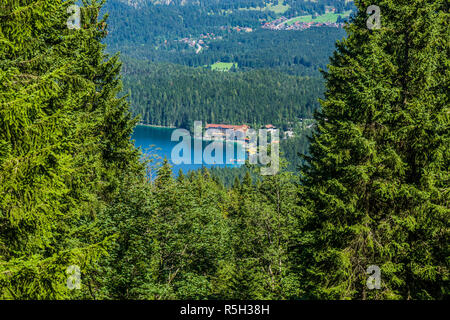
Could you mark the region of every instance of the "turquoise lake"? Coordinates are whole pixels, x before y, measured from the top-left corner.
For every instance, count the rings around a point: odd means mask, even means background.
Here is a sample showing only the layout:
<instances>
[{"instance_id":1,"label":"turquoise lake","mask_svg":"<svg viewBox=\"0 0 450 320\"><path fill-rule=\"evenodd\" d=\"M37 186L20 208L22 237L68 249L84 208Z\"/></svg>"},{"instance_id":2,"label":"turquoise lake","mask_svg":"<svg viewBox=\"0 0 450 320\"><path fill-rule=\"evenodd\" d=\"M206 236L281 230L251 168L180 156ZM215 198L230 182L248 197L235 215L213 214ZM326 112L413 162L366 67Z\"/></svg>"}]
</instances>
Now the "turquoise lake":
<instances>
[{"instance_id":1,"label":"turquoise lake","mask_svg":"<svg viewBox=\"0 0 450 320\"><path fill-rule=\"evenodd\" d=\"M177 175L180 169L185 173L191 170L196 170L205 167L229 167L229 168L241 166L243 164L238 163L233 159L237 153L237 143L233 143L234 147L234 155L227 155L225 145L223 149L223 164L206 164L203 158L203 164L194 164L194 139L191 137L191 164L183 164L175 165L172 161L171 156L173 148L182 141L171 141L172 134L175 129L154 127L137 125L131 138L135 142L135 146L141 149L144 154L153 155L162 158L156 162L161 162L166 157L173 167L172 170ZM202 141L203 150L212 142L209 141ZM236 162L235 164L226 164L232 161ZM239 162L242 162L243 160L239 158Z\"/></svg>"}]
</instances>

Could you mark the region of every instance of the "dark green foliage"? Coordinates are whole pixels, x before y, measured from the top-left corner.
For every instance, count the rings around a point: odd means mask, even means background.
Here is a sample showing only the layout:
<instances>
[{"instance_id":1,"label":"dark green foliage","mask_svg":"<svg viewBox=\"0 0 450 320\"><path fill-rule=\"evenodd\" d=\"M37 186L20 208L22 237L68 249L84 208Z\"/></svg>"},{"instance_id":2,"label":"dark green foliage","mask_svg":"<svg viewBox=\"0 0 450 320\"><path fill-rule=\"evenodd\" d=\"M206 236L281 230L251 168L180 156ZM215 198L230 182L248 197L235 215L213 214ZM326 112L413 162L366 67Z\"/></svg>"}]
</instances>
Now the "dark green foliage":
<instances>
[{"instance_id":1,"label":"dark green foliage","mask_svg":"<svg viewBox=\"0 0 450 320\"><path fill-rule=\"evenodd\" d=\"M93 241L92 234L96 234L95 220L106 200L111 198L121 176L142 167L138 162L138 155L128 139L133 127L126 103L115 95L122 89L117 79L120 66L115 58L107 59L100 42L105 34L104 21L96 22L100 4L95 1L85 1L83 29L69 30L66 24L68 17L66 10L69 2L55 1L9 1L1 3L0 32L0 176L0 298L28 299L33 298L66 298L70 296L66 284L68 265L79 265L83 273L88 271L99 257L104 254L109 242L108 237Z\"/></svg>"},{"instance_id":2,"label":"dark green foliage","mask_svg":"<svg viewBox=\"0 0 450 320\"><path fill-rule=\"evenodd\" d=\"M441 299L449 295L448 243L449 239L449 146L448 91L449 79L448 60L449 48L448 3L444 1L373 1L369 3L379 5L382 13L382 29L370 31L366 28L366 1L356 1L360 12L347 30L349 37L340 43L326 75L327 85L326 99L322 103L322 111L317 117L319 128L314 136L307 165L303 167L303 184L300 195L305 210L299 221L299 232L296 259L299 271L303 276L303 289L311 298L390 299ZM366 285L366 270L369 265L378 265L381 269L382 289L369 291Z\"/></svg>"},{"instance_id":3,"label":"dark green foliage","mask_svg":"<svg viewBox=\"0 0 450 320\"><path fill-rule=\"evenodd\" d=\"M96 275L98 290L91 295L96 298L131 299L196 299L212 297L214 293L213 283L220 266L220 261L226 260L228 237L224 210L219 204L226 196L226 191L210 178L207 172L198 172L180 181L174 181L170 167L167 162L159 171L154 184L143 182L124 186L120 195L106 212L104 230L120 235L111 251L111 255L100 262L100 266L102 271Z\"/></svg>"},{"instance_id":4,"label":"dark green foliage","mask_svg":"<svg viewBox=\"0 0 450 320\"><path fill-rule=\"evenodd\" d=\"M196 54L196 50L183 42L169 41L155 48L155 44L145 44L138 46L117 41L111 40L110 46L130 58L155 62L169 62L194 67L202 67L211 65L219 61L224 62L235 62L238 66L238 71L245 71L268 68L294 75L309 76L319 76L318 72L319 68L324 69L332 52L335 41L345 36L345 30L336 28L324 27L320 28L313 28L303 31L278 31L259 29L251 33L234 33L224 36L222 40L213 40L205 46L201 53ZM126 37L133 37L131 33Z\"/></svg>"},{"instance_id":5,"label":"dark green foliage","mask_svg":"<svg viewBox=\"0 0 450 320\"><path fill-rule=\"evenodd\" d=\"M139 6L136 8L115 0L108 2L103 11L109 13L110 21L109 34L107 41L110 52L119 51L127 57L155 62L166 62L196 67L213 65L217 61L238 63L238 70L246 71L254 69L269 68L296 75L318 76L319 67L324 69L332 52L335 40L345 37L345 31L341 28L328 27L314 28L302 31L277 31L261 29L262 23L273 20L278 16L271 11L235 10L237 8L246 8L248 4L235 1L231 4L220 2L211 2L203 6L191 5L178 6L174 5ZM319 1L314 2L292 1L290 10L299 14L284 14L288 17L300 15L300 7L306 9L305 14L325 11L325 5L335 5L338 11L343 7L345 0ZM180 40L182 39L203 40L202 51L196 54L197 47ZM251 27L253 31L249 33L235 31L234 27ZM251 5L256 7L260 1L253 1ZM229 6L236 8L229 12Z\"/></svg>"},{"instance_id":6,"label":"dark green foliage","mask_svg":"<svg viewBox=\"0 0 450 320\"><path fill-rule=\"evenodd\" d=\"M240 124L247 123L257 125L273 124L279 126L288 122L297 122L300 117L309 118L318 106L317 98L320 94L322 86L322 80L318 78L296 77L267 70L252 71L247 73L222 73L201 69L194 69L175 65L161 64L148 64L142 62L126 65L125 78L125 88L129 90L134 111L142 116L142 120L146 123L160 125L181 127L189 129L195 120L210 123Z\"/></svg>"},{"instance_id":7,"label":"dark green foliage","mask_svg":"<svg viewBox=\"0 0 450 320\"><path fill-rule=\"evenodd\" d=\"M270 12L242 11L236 10L231 14L227 14L223 12L226 8L195 6L152 5L146 6L133 7L116 0L109 0L105 6L104 11L109 13L111 18L111 37L108 41L110 45L128 46L132 46L144 44L162 44L161 40L187 37L191 35L199 35L202 33L219 33L221 26L251 26L255 27L260 25L260 19L265 20L275 15Z\"/></svg>"},{"instance_id":8,"label":"dark green foliage","mask_svg":"<svg viewBox=\"0 0 450 320\"><path fill-rule=\"evenodd\" d=\"M354 5L353 1L339 0L328 0L308 1L288 0L284 0L285 4L288 4L290 7L286 14L286 15L291 16L295 16L307 14L324 14L326 11L326 7L330 6L335 8L337 13L344 12L348 10L354 10Z\"/></svg>"},{"instance_id":9,"label":"dark green foliage","mask_svg":"<svg viewBox=\"0 0 450 320\"><path fill-rule=\"evenodd\" d=\"M302 165L300 176L287 171L284 159L277 175L263 177L246 167L232 171L205 168L174 179L171 167L166 159L154 180L147 176L145 166L129 139L134 123L125 100L117 96L121 90L119 57L104 55L105 20L98 20L101 1L84 1L82 29L68 30L66 8L71 3L59 0L33 1L2 1L0 10L0 299L448 299L449 215L449 136L448 5L446 1L376 1L383 11L381 30L366 30L365 1L356 1L360 12L348 28L349 38L340 42L325 76L327 90L315 123L305 117L317 109L314 98L320 94L320 79L302 78L269 71L223 74L171 65L127 66L126 72L132 100L148 104L144 120L189 127L191 120L260 124L272 123L294 131L296 138L281 141L281 148L289 159L299 152L305 155L290 166ZM82 270L82 290L68 291L66 268L77 264ZM370 264L381 267L382 289L368 291L366 270ZM314 129L311 148L306 151L307 138ZM132 78L139 72L150 72L146 77ZM239 1L239 5L254 5L249 1ZM146 84L150 91L141 91ZM172 108L164 108L169 101Z\"/></svg>"},{"instance_id":10,"label":"dark green foliage","mask_svg":"<svg viewBox=\"0 0 450 320\"><path fill-rule=\"evenodd\" d=\"M232 187L236 177L238 181L242 181L248 173L253 180L258 179L258 176L247 167L245 166L234 168L224 168L212 167L209 169L212 176L217 181L221 184L228 188Z\"/></svg>"},{"instance_id":11,"label":"dark green foliage","mask_svg":"<svg viewBox=\"0 0 450 320\"><path fill-rule=\"evenodd\" d=\"M291 173L283 172L274 176L265 177L254 185L249 173L245 176L240 186L234 186L231 192L231 200L228 212L232 237L233 263L233 274L230 291L233 299L285 299L292 296L298 286L288 260L289 243L294 231L292 220L299 208L296 204L296 180Z\"/></svg>"},{"instance_id":12,"label":"dark green foliage","mask_svg":"<svg viewBox=\"0 0 450 320\"><path fill-rule=\"evenodd\" d=\"M293 295L297 286L295 275L290 271L287 253L289 238L293 231L291 220L298 208L295 204L296 189L294 176L287 173L264 179L256 175L261 182L254 184L249 173L229 191L214 180L206 169L197 171L174 181L169 164L165 163L158 172L158 176L152 184L143 181L129 180L124 184L117 198L105 212L101 229L106 231L106 235L119 234L109 255L100 261L98 271L94 273L91 298L104 299L226 299L235 298L252 299L283 298Z\"/></svg>"}]
</instances>

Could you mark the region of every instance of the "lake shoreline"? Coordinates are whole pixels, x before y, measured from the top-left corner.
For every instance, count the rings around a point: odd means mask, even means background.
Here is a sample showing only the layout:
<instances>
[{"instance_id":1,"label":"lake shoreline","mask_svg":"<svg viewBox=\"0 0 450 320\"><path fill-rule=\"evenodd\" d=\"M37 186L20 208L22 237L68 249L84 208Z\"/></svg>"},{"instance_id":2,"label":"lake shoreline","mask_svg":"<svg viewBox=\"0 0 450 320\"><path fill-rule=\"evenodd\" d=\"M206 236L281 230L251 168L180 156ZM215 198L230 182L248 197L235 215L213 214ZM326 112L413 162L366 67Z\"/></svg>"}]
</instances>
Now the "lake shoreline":
<instances>
[{"instance_id":1,"label":"lake shoreline","mask_svg":"<svg viewBox=\"0 0 450 320\"><path fill-rule=\"evenodd\" d=\"M178 127L172 126L167 126L157 125L141 123L137 123L139 124L136 124L136 126L140 126L149 127L158 128L171 129L175 129Z\"/></svg>"},{"instance_id":2,"label":"lake shoreline","mask_svg":"<svg viewBox=\"0 0 450 320\"><path fill-rule=\"evenodd\" d=\"M172 141L171 137L172 133L175 129L145 125L137 125L133 131L131 138L134 142L135 147L141 150L143 154L154 155L162 159L167 158L173 167L173 172L178 172L180 168L186 174L188 171L200 169L204 167L235 168L241 167L244 163L246 156L243 153L241 157L238 149L234 149L232 154L228 154L223 149L222 156L222 161L218 160L218 163L212 164L204 162L205 158L203 156L201 165L194 162L196 160L191 158L191 163L187 163L173 164L172 159L173 151L176 146L180 147L180 141ZM184 138L188 143L185 147L188 150L183 150L183 156L185 151L187 151L192 155L194 155L196 151L196 139L191 135L188 139ZM210 141L203 141L203 144L199 138L199 145L201 145L202 156ZM240 162L234 159L242 159Z\"/></svg>"},{"instance_id":3,"label":"lake shoreline","mask_svg":"<svg viewBox=\"0 0 450 320\"><path fill-rule=\"evenodd\" d=\"M140 123L136 125L136 127L141 126L141 127L145 127L161 129L177 129L177 127L171 127L158 125L142 124ZM206 142L218 141L227 142L222 139L223 138L214 140L213 138L209 137L210 138L204 137L203 134L201 139L200 137L200 139L193 136L193 140L200 140ZM245 146L245 142L237 140L235 140L231 142L233 143L240 144L244 144ZM191 132L188 133L192 134Z\"/></svg>"}]
</instances>

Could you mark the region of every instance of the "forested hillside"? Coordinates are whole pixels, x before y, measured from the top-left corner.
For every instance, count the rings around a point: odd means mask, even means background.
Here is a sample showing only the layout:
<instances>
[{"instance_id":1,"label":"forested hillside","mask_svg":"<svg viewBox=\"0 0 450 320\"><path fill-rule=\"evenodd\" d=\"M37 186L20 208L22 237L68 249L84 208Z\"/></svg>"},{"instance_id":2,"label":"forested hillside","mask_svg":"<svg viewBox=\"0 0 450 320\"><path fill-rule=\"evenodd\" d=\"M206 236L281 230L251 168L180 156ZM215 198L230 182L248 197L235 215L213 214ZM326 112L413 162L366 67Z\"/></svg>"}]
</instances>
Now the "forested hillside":
<instances>
[{"instance_id":1,"label":"forested hillside","mask_svg":"<svg viewBox=\"0 0 450 320\"><path fill-rule=\"evenodd\" d=\"M383 11L382 27L374 30L367 29L366 3L357 0L358 12L346 28L347 37L338 43L324 77L326 89L316 115L309 151L301 157L298 176L286 170L287 163L281 158L279 173L267 176L247 172L228 189L206 169L174 178L168 160L158 169L156 179L149 179L148 172L155 162L150 156L146 163L129 139L137 120L132 118L127 98L123 97L120 56L106 54L104 42L108 28L100 13L102 0L83 1L80 29L68 27L70 1L54 0L0 1L0 299L43 299L139 299L156 300L179 299L349 299L449 300L449 169L450 165L449 106L449 19L447 0L374 1ZM316 90L320 79L301 78L272 71L255 70L245 73L213 74L211 70L195 69L167 64L163 68L143 62L123 70L126 77L136 76L140 67L145 75L126 86L149 85L149 91L131 94L131 99L186 103L199 92L198 102L212 107L208 97L215 96L237 113L233 90L245 89L248 108L256 107L250 96L261 97L261 115L241 114L257 121L266 121L266 117L295 117L297 112L311 112L309 90ZM298 105L284 104L270 110L265 103L273 103L308 87L304 95L292 97ZM367 270L376 267L380 270L379 286L371 287ZM148 117L168 118L152 104ZM150 78L167 87L166 91L151 87ZM191 93L183 97L172 85ZM303 151L303 146L296 144L292 151ZM212 117L207 107L202 115ZM199 88L192 79L203 84Z\"/></svg>"},{"instance_id":2,"label":"forested hillside","mask_svg":"<svg viewBox=\"0 0 450 320\"><path fill-rule=\"evenodd\" d=\"M315 28L303 31L277 31L261 29L261 22L277 18L280 14L270 10L256 10L263 3L244 1L208 1L159 4L147 1L127 2L109 1L104 10L110 15L107 42L110 52L121 51L126 63L123 71L125 88L124 92L129 93L133 114L141 116L143 122L149 124L189 128L195 120L235 124L244 123L255 125L273 123L284 129L292 128L300 118L310 118L319 106L318 101L324 89L319 70L325 69L336 40L345 37L345 32L338 28ZM235 64L228 74L208 71L217 62ZM240 32L236 26L253 27L252 32ZM253 7L255 10L239 10Z\"/></svg>"},{"instance_id":3,"label":"forested hillside","mask_svg":"<svg viewBox=\"0 0 450 320\"><path fill-rule=\"evenodd\" d=\"M271 6L275 6L279 4L286 6L293 11L310 12L314 13L325 9L325 6L333 6L343 10L352 6L353 1L343 0L316 0L314 1L302 0L232 0L115 0L115 2L120 2L136 8L143 8L154 5L168 6L177 7L177 6L186 7L192 6L201 8L215 12L220 12L224 10L235 10L240 9L255 10L264 9Z\"/></svg>"},{"instance_id":4,"label":"forested hillside","mask_svg":"<svg viewBox=\"0 0 450 320\"><path fill-rule=\"evenodd\" d=\"M116 4L112 3L104 9L109 13L110 20L109 35L107 41L109 48L113 52L119 50L124 54L137 59L144 59L156 62L168 62L192 66L199 66L210 65L218 61L229 62L236 62L242 70L257 68L275 68L288 73L316 75L319 68L324 69L332 52L335 41L344 37L345 33L342 29L330 28L322 28L307 30L303 32L277 31L260 29L262 17L267 14L256 11L240 11L243 17L252 16L241 20L234 15L206 15L206 17L196 15L197 9L189 7L153 6L141 10L122 4ZM197 54L196 47L192 49L192 44L184 41L176 41L186 37L208 42L202 45L202 51ZM238 26L254 27L253 33L239 32L229 28Z\"/></svg>"},{"instance_id":5,"label":"forested hillside","mask_svg":"<svg viewBox=\"0 0 450 320\"><path fill-rule=\"evenodd\" d=\"M248 34L231 34L226 41L213 41L206 50L199 54L187 44L180 42L175 42L156 48L152 45L137 46L133 44L129 45L127 41L118 41L119 45L112 44L110 48L117 48L124 54L135 59L146 60L150 62L166 62L195 67L211 65L218 61L237 63L239 71L247 71L268 68L294 75L300 75L319 76L318 69L325 69L328 62L328 58L332 53L335 41L344 37L345 33L342 29L323 28L307 30L300 32L261 30ZM136 39L130 39L132 43L140 42Z\"/></svg>"},{"instance_id":6,"label":"forested hillside","mask_svg":"<svg viewBox=\"0 0 450 320\"><path fill-rule=\"evenodd\" d=\"M146 124L191 128L194 120L232 124L248 124L256 128L266 124L273 124L284 130L294 130L302 118L312 118L314 111L319 108L318 99L323 96L324 89L319 70L325 70L337 39L344 39L345 31L341 28L327 26L297 31L262 29L262 23L276 19L283 15L287 17L313 13L320 14L333 7L338 12L351 8L352 4L337 6L340 2L336 1L294 4L274 7L268 2L232 1L157 2L149 1L109 1L103 11L110 15L107 42L110 52L120 51L125 64L123 71L125 92L129 94L133 114L141 116L141 121ZM296 131L295 141L283 141L282 146L289 163L289 169L294 170L302 162L298 158L297 151L306 151L309 131ZM211 72L217 64L231 64L230 73ZM231 181L241 170L224 170L218 170ZM290 16L285 12L291 7L301 12Z\"/></svg>"},{"instance_id":7,"label":"forested hillside","mask_svg":"<svg viewBox=\"0 0 450 320\"><path fill-rule=\"evenodd\" d=\"M260 25L260 19L268 20L271 17L275 18L275 14L270 12L248 11L236 10L230 15L222 13L222 10L215 10L212 15L210 9L199 6L150 5L144 4L137 7L128 5L120 1L112 0L107 2L103 12L108 13L111 18L110 23L110 37L106 42L121 46L130 43L134 44L138 46L144 43L157 43L158 40L170 40L212 32L219 32L221 26L244 26L255 27Z\"/></svg>"},{"instance_id":8,"label":"forested hillside","mask_svg":"<svg viewBox=\"0 0 450 320\"><path fill-rule=\"evenodd\" d=\"M217 72L200 68L195 69L171 64L152 64L145 62L131 62L129 59L124 68L124 87L129 90L131 104L135 106L134 112L141 115L142 122L157 125L181 127L189 129L195 120L210 123L234 123L238 124L247 123L252 124L256 127L270 123L282 127L290 122L298 122L300 118L312 118L314 110L318 108L318 98L324 85L320 78L296 77L277 72L262 70L243 73L231 73Z\"/></svg>"}]
</instances>

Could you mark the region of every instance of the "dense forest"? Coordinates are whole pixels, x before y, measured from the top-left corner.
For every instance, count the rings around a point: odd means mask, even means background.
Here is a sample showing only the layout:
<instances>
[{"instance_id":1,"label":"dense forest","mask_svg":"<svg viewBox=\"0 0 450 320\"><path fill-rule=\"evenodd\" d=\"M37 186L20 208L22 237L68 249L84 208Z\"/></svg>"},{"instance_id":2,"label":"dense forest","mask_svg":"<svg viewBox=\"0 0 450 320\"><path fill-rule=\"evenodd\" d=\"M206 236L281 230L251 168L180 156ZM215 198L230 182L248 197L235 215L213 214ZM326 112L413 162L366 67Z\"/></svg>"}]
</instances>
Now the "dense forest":
<instances>
[{"instance_id":1,"label":"dense forest","mask_svg":"<svg viewBox=\"0 0 450 320\"><path fill-rule=\"evenodd\" d=\"M340 13L349 10L353 10L355 7L353 1L341 0L328 0L308 1L288 0L284 0L285 4L290 6L289 10L285 14L289 16L295 16L305 14L322 14L326 12L326 7L334 7L338 13Z\"/></svg>"},{"instance_id":2,"label":"dense forest","mask_svg":"<svg viewBox=\"0 0 450 320\"><path fill-rule=\"evenodd\" d=\"M146 62L132 62L128 59L124 69L124 88L130 92L130 101L134 108L135 115L141 115L142 121L149 124L179 127L189 129L195 120L209 123L252 124L257 128L263 125L271 123L285 129L289 122L296 123L301 118L312 118L314 110L319 106L317 99L321 94L323 87L323 82L321 78L296 77L268 70L258 70L242 73L229 73L212 71L202 68L195 69L172 64L150 64Z\"/></svg>"},{"instance_id":3,"label":"dense forest","mask_svg":"<svg viewBox=\"0 0 450 320\"><path fill-rule=\"evenodd\" d=\"M176 39L204 33L219 32L221 26L242 26L255 27L260 25L260 19L266 20L275 17L275 14L270 11L248 11L236 10L230 15L217 12L211 15L211 10L200 6L149 5L144 3L143 5L136 8L116 0L112 0L107 2L103 11L110 16L110 38L106 40L110 44L117 44L121 46L127 44L131 44L136 47L144 43L155 43L159 40L163 40Z\"/></svg>"},{"instance_id":4,"label":"dense forest","mask_svg":"<svg viewBox=\"0 0 450 320\"><path fill-rule=\"evenodd\" d=\"M148 178L147 171L153 164L151 157L144 163L129 138L138 119L133 118L127 98L122 96L120 56L106 54L107 21L99 15L103 1L83 0L80 29L67 28L69 0L24 0L0 2L0 299L409 299L449 299L449 169L450 165L449 108L449 24L448 2L444 0L398 1L373 1L383 12L382 28L375 30L366 29L366 4L356 0L358 12L346 28L347 37L338 43L324 76L325 92L314 117L316 122L307 154L302 155L298 176L288 171L283 159L279 173L270 176L259 176L258 172L246 173L229 188L206 169L174 178L169 163L165 160L154 180ZM268 73L267 83L289 79L289 86L278 85L280 97L300 83L315 89L314 80L255 70L244 74L232 73L212 79L208 70L186 70L205 83L221 80L225 90L238 90L226 82L231 76L243 86L252 81L264 88L261 78ZM369 266L378 266L381 271L380 287L372 290L367 284ZM176 72L179 66L167 65L158 80L180 85ZM301 108L284 108L281 112L301 112ZM147 65L149 73L159 66ZM267 109L261 116L275 111Z\"/></svg>"},{"instance_id":5,"label":"dense forest","mask_svg":"<svg viewBox=\"0 0 450 320\"><path fill-rule=\"evenodd\" d=\"M332 53L335 41L343 38L345 34L344 30L333 28L317 28L299 32L263 30L259 30L249 34L232 34L225 40L212 42L206 50L197 55L194 49L183 43L173 43L156 48L152 45L146 45L138 46L121 43L117 47L122 53L131 58L153 62L167 62L194 67L207 66L219 61L224 62L236 62L240 71L249 71L253 69L261 69L268 68L294 75L318 76L318 69L325 69L328 62L328 58ZM286 43L291 44L286 48Z\"/></svg>"},{"instance_id":6,"label":"dense forest","mask_svg":"<svg viewBox=\"0 0 450 320\"><path fill-rule=\"evenodd\" d=\"M118 7L108 8L108 13L112 27L106 41L111 52L119 51L125 55L137 59L143 59L155 62L167 62L197 67L210 65L218 61L227 62L235 62L242 71L257 68L271 68L291 74L317 76L319 68L325 69L334 46L335 41L345 36L345 30L334 28L316 28L299 32L266 30L258 28L261 24L260 17L255 17L255 22L250 24L245 21L236 21L228 16L219 17L208 15L206 19L193 15L191 7L152 6L142 11L120 3ZM215 34L206 40L207 44L199 54L188 43L175 41L185 37L197 37L201 40L200 35ZM245 26L255 28L254 32L248 33L235 31L230 27ZM261 14L256 11L242 11L246 14ZM215 27L208 28L209 20ZM187 12L174 12L170 10L183 10Z\"/></svg>"},{"instance_id":7,"label":"dense forest","mask_svg":"<svg viewBox=\"0 0 450 320\"><path fill-rule=\"evenodd\" d=\"M272 8L278 5L286 6L286 14L311 13L321 13L325 12L326 7L334 7L340 12L355 8L353 2L348 0L321 0L309 1L287 0L168 0L164 1L158 0L113 0L110 5L114 6L120 3L126 3L136 8L142 9L151 7L166 6L172 9L187 8L191 10L194 9L216 14L232 14L237 11L266 11L277 10Z\"/></svg>"}]
</instances>

